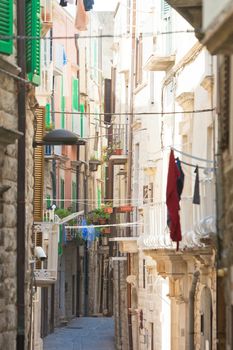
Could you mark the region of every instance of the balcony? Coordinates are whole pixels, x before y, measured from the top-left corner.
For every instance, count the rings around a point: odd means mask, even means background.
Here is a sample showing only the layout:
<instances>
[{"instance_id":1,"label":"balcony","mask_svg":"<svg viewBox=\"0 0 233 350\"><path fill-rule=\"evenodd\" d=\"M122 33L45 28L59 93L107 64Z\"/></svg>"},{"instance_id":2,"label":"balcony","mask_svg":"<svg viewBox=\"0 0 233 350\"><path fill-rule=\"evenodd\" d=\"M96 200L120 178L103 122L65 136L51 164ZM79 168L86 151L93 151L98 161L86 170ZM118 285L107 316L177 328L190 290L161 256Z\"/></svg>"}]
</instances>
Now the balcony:
<instances>
[{"instance_id":1,"label":"balcony","mask_svg":"<svg viewBox=\"0 0 233 350\"><path fill-rule=\"evenodd\" d=\"M41 35L44 37L47 33L52 27L52 0L41 0Z\"/></svg>"},{"instance_id":2,"label":"balcony","mask_svg":"<svg viewBox=\"0 0 233 350\"><path fill-rule=\"evenodd\" d=\"M196 31L196 36L199 37L202 29L202 0L166 0L168 4L172 7L183 17L193 26Z\"/></svg>"},{"instance_id":3,"label":"balcony","mask_svg":"<svg viewBox=\"0 0 233 350\"><path fill-rule=\"evenodd\" d=\"M230 0L223 1L218 3L204 0L203 3L203 28L204 36L202 42L213 55L220 54L224 54L228 55L233 53L233 43L232 39L233 33L233 28L232 24L233 18L233 2Z\"/></svg>"},{"instance_id":4,"label":"balcony","mask_svg":"<svg viewBox=\"0 0 233 350\"><path fill-rule=\"evenodd\" d=\"M111 147L111 154L108 160L112 161L114 165L122 165L127 163L128 156L127 137L127 125L122 125L118 126L114 125L113 127L113 131Z\"/></svg>"},{"instance_id":5,"label":"balcony","mask_svg":"<svg viewBox=\"0 0 233 350\"><path fill-rule=\"evenodd\" d=\"M35 263L34 275L36 284L38 287L42 287L50 285L56 282L57 278L57 270L58 252L58 248L59 224L54 222L55 221L54 210L48 210L44 213L44 217L49 221L39 223L34 223L34 241L36 246L42 247L47 257L47 259L43 262L36 259Z\"/></svg>"},{"instance_id":6,"label":"balcony","mask_svg":"<svg viewBox=\"0 0 233 350\"><path fill-rule=\"evenodd\" d=\"M201 205L195 205L192 203L193 197L183 197L180 202L180 216L182 236L182 241L180 244L180 249L195 248L203 247L205 243L212 241L212 235L216 233L215 222L215 205L213 181L207 181L201 184ZM143 210L144 220L144 232L142 232L138 241L139 245L144 249L168 249L172 250L176 249L176 243L171 241L169 230L167 226L167 207L165 202L158 202L151 205L145 205Z\"/></svg>"},{"instance_id":7,"label":"balcony","mask_svg":"<svg viewBox=\"0 0 233 350\"><path fill-rule=\"evenodd\" d=\"M175 55L159 56L155 54L152 54L147 61L144 66L144 70L151 71L166 71L170 69L175 63Z\"/></svg>"}]
</instances>

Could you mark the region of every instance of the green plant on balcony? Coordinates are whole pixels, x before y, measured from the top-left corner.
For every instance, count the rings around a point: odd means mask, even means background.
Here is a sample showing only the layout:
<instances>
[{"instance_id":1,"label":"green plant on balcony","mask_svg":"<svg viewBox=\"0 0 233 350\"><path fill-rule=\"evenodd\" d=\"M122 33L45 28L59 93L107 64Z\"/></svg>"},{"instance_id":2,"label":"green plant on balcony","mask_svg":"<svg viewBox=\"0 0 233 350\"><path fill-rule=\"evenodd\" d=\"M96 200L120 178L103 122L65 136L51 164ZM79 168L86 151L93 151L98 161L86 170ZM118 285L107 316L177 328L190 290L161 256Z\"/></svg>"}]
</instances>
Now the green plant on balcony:
<instances>
[{"instance_id":1,"label":"green plant on balcony","mask_svg":"<svg viewBox=\"0 0 233 350\"><path fill-rule=\"evenodd\" d=\"M48 124L46 124L45 129L47 131L52 131L54 128L54 124L52 123Z\"/></svg>"},{"instance_id":2,"label":"green plant on balcony","mask_svg":"<svg viewBox=\"0 0 233 350\"><path fill-rule=\"evenodd\" d=\"M106 222L110 217L110 213L104 211L104 208L99 208L94 210L88 214L88 221L95 224L102 224L106 223Z\"/></svg>"},{"instance_id":3,"label":"green plant on balcony","mask_svg":"<svg viewBox=\"0 0 233 350\"><path fill-rule=\"evenodd\" d=\"M90 171L96 171L98 170L98 166L102 163L101 162L95 155L92 155L90 158L89 163L89 167Z\"/></svg>"}]
</instances>

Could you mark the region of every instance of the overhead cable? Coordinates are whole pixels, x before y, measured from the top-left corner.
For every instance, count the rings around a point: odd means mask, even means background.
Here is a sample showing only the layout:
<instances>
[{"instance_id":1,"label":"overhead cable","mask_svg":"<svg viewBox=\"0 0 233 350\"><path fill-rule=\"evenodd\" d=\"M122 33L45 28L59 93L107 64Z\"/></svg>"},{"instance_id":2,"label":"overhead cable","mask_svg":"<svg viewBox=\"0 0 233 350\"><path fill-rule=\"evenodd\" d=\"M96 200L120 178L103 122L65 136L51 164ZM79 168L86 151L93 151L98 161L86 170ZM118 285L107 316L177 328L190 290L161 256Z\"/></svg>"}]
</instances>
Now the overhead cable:
<instances>
[{"instance_id":1,"label":"overhead cable","mask_svg":"<svg viewBox=\"0 0 233 350\"><path fill-rule=\"evenodd\" d=\"M51 113L58 114L64 114L64 113L68 115L110 115L114 116L141 115L141 116L146 115L167 115L180 114L178 115L185 114L189 114L200 113L211 112L217 109L213 108L209 108L207 109L202 109L186 111L181 111L161 112L118 112L120 113L114 112L115 113L107 112L108 113L102 112L82 112L62 111L51 111Z\"/></svg>"},{"instance_id":2,"label":"overhead cable","mask_svg":"<svg viewBox=\"0 0 233 350\"><path fill-rule=\"evenodd\" d=\"M41 36L11 35L0 35L0 40L60 40L81 39L85 39L106 38L127 38L129 37L129 33L125 33L117 35L112 34L92 35L84 35L80 36L79 34L75 34L71 36L56 36L48 37ZM186 30L169 31L163 32L154 32L142 33L143 38L144 37L153 37L156 35L166 35L175 34L186 33L190 34L195 33L194 30L190 30L188 29Z\"/></svg>"}]
</instances>

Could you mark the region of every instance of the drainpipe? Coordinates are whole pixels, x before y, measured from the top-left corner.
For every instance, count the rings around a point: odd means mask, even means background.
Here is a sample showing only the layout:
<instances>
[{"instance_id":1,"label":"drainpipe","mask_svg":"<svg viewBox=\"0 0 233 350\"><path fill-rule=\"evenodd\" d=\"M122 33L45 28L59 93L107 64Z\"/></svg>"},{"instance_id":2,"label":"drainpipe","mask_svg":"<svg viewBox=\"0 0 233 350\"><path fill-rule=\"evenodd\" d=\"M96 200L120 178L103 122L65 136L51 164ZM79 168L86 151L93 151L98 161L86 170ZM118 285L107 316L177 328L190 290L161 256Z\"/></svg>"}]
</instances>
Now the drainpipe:
<instances>
[{"instance_id":1,"label":"drainpipe","mask_svg":"<svg viewBox=\"0 0 233 350\"><path fill-rule=\"evenodd\" d=\"M194 350L194 304L196 288L200 273L199 271L195 271L193 274L193 276L191 288L189 294L189 350Z\"/></svg>"},{"instance_id":2,"label":"drainpipe","mask_svg":"<svg viewBox=\"0 0 233 350\"><path fill-rule=\"evenodd\" d=\"M26 88L24 83L18 82L18 130L24 134L18 141L17 189L17 262L17 299L16 303L17 307L17 331L16 346L17 350L24 350L25 344L25 297L24 293L25 281L25 239L26 235L25 230L25 167L26 161L25 150L26 114ZM17 36L25 36L25 0L17 0ZM17 42L17 62L21 70L20 76L24 79L26 74L25 57L25 40L19 40Z\"/></svg>"}]
</instances>

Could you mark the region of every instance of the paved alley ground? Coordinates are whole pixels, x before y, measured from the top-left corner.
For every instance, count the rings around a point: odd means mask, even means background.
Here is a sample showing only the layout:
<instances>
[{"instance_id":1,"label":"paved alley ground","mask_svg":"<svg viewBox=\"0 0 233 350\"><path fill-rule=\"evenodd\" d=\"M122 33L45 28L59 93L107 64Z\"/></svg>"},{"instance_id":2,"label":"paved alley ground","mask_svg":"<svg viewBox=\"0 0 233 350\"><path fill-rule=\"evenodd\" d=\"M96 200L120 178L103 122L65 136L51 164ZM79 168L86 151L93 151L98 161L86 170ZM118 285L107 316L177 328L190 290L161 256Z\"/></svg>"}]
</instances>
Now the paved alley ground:
<instances>
[{"instance_id":1,"label":"paved alley ground","mask_svg":"<svg viewBox=\"0 0 233 350\"><path fill-rule=\"evenodd\" d=\"M114 322L112 318L94 317L83 317L81 318L77 318L73 320L65 327L55 329L55 332L44 339L44 350L115 350L114 341Z\"/></svg>"}]
</instances>

